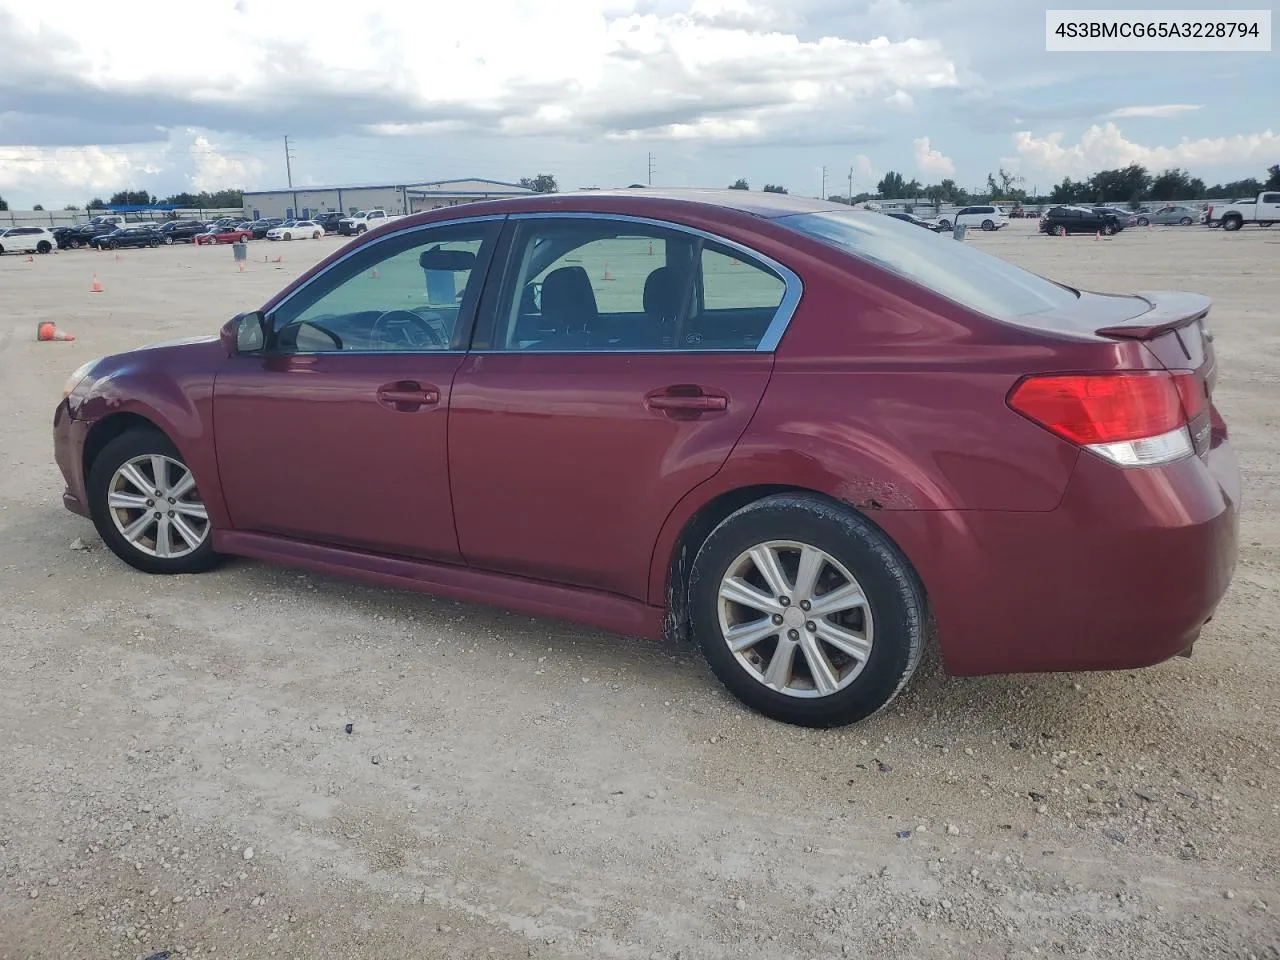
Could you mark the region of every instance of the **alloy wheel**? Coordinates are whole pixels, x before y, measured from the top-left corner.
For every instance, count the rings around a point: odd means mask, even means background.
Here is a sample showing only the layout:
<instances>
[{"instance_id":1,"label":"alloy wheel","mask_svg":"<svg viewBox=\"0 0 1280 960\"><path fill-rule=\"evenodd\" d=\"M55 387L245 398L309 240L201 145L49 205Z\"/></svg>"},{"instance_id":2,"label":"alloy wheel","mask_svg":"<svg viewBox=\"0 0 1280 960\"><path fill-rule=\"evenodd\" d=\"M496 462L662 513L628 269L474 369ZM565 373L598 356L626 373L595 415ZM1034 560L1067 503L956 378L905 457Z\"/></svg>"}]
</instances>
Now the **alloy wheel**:
<instances>
[{"instance_id":1,"label":"alloy wheel","mask_svg":"<svg viewBox=\"0 0 1280 960\"><path fill-rule=\"evenodd\" d=\"M794 698L822 698L843 690L862 672L872 651L873 623L869 601L857 580L836 558L811 545L795 541L768 541L743 552L729 566L720 584L718 599L719 624L724 642L750 676L767 688Z\"/></svg>"},{"instance_id":2,"label":"alloy wheel","mask_svg":"<svg viewBox=\"0 0 1280 960\"><path fill-rule=\"evenodd\" d=\"M200 498L193 475L187 466L176 460L160 454L148 454L128 460L115 471L108 486L107 506L116 529L129 544L144 554L164 559L176 559L189 555L199 548L209 536L210 524L206 508Z\"/></svg>"}]
</instances>

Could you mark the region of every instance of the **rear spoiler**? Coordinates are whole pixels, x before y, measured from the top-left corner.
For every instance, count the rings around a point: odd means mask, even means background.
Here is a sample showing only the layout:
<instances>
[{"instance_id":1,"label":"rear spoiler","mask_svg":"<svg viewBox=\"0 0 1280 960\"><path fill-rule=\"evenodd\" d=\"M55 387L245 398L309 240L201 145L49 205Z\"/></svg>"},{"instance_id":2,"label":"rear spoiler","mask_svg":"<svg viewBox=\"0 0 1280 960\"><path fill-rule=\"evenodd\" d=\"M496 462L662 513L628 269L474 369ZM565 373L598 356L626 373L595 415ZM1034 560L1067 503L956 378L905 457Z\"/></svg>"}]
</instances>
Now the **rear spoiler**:
<instances>
[{"instance_id":1,"label":"rear spoiler","mask_svg":"<svg viewBox=\"0 0 1280 960\"><path fill-rule=\"evenodd\" d=\"M1136 295L1150 305L1150 309L1126 322L1096 329L1096 335L1118 339L1151 340L1165 333L1192 325L1207 316L1211 306L1210 298L1196 294L1174 292L1144 293Z\"/></svg>"}]
</instances>

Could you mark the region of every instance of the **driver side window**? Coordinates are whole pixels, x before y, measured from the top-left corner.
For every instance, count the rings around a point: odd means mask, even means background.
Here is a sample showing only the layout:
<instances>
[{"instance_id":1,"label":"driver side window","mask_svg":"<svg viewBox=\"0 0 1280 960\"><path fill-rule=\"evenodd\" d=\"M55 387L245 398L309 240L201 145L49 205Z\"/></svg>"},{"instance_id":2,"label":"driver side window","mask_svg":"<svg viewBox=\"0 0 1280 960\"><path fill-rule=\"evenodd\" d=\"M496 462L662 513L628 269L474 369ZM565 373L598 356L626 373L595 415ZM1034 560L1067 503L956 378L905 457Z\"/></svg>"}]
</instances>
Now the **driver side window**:
<instances>
[{"instance_id":1,"label":"driver side window","mask_svg":"<svg viewBox=\"0 0 1280 960\"><path fill-rule=\"evenodd\" d=\"M405 231L365 246L329 268L272 313L273 351L286 353L377 352L432 352L464 349L497 226L494 220Z\"/></svg>"}]
</instances>

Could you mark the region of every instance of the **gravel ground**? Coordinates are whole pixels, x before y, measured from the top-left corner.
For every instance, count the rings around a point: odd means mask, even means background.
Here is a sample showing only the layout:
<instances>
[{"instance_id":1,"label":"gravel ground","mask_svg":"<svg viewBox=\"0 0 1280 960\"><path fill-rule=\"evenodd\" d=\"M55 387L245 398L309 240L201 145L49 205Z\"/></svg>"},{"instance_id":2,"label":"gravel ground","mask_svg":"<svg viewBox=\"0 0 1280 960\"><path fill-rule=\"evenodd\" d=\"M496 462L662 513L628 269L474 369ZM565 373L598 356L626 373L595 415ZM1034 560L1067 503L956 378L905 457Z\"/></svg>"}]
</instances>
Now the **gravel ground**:
<instances>
[{"instance_id":1,"label":"gravel ground","mask_svg":"<svg viewBox=\"0 0 1280 960\"><path fill-rule=\"evenodd\" d=\"M1280 232L1249 229L1233 235L1198 228L1131 230L1112 240L1038 238L1031 224L967 241L1066 282L1103 290L1182 288L1211 294L1222 373L1218 395L1246 476L1241 559L1233 589L1191 658L1132 673L950 679L931 657L893 708L863 725L829 733L787 728L739 709L691 651L635 642L511 614L238 561L199 578L149 579L112 558L87 523L63 511L48 427L61 381L82 360L156 340L212 332L236 310L253 306L339 241L254 243L243 275L225 247L0 259L0 452L0 726L0 958L262 957L871 958L1079 956L1149 958L1280 958L1280 865L1276 632L1280 609L1280 329ZM79 337L75 343L33 343L34 324L49 318ZM94 269L106 292L88 293Z\"/></svg>"}]
</instances>

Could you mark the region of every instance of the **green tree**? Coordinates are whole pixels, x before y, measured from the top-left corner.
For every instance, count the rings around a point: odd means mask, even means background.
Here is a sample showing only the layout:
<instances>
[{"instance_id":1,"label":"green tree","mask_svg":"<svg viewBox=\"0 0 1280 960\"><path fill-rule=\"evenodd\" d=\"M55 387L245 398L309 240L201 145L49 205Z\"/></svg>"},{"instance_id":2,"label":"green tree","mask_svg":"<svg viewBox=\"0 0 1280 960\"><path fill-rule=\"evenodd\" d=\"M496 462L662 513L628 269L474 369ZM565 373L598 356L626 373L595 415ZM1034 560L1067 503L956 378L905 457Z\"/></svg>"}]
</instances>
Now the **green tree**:
<instances>
[{"instance_id":1,"label":"green tree","mask_svg":"<svg viewBox=\"0 0 1280 960\"><path fill-rule=\"evenodd\" d=\"M727 188L734 190L750 190L748 181L744 178L739 178Z\"/></svg>"},{"instance_id":2,"label":"green tree","mask_svg":"<svg viewBox=\"0 0 1280 960\"><path fill-rule=\"evenodd\" d=\"M1264 187L1267 190L1280 190L1280 164L1267 167L1269 177Z\"/></svg>"},{"instance_id":3,"label":"green tree","mask_svg":"<svg viewBox=\"0 0 1280 960\"><path fill-rule=\"evenodd\" d=\"M43 211L44 209L43 205L39 204L35 204L32 208L33 211Z\"/></svg>"},{"instance_id":4,"label":"green tree","mask_svg":"<svg viewBox=\"0 0 1280 960\"><path fill-rule=\"evenodd\" d=\"M101 198L95 196L87 205L87 209L92 210L105 209L107 205Z\"/></svg>"},{"instance_id":5,"label":"green tree","mask_svg":"<svg viewBox=\"0 0 1280 960\"><path fill-rule=\"evenodd\" d=\"M1169 201L1181 199L1190 199L1191 187L1191 177L1187 172L1179 168L1171 168L1163 171L1152 179L1148 194L1149 199L1159 201Z\"/></svg>"},{"instance_id":6,"label":"green tree","mask_svg":"<svg viewBox=\"0 0 1280 960\"><path fill-rule=\"evenodd\" d=\"M883 199L893 199L905 196L905 190L906 184L901 174L889 170L877 185L878 195Z\"/></svg>"},{"instance_id":7,"label":"green tree","mask_svg":"<svg viewBox=\"0 0 1280 960\"><path fill-rule=\"evenodd\" d=\"M0 196L0 211L7 211L9 208L8 203Z\"/></svg>"},{"instance_id":8,"label":"green tree","mask_svg":"<svg viewBox=\"0 0 1280 960\"><path fill-rule=\"evenodd\" d=\"M146 191L132 191L126 190L112 194L108 204L112 206L123 205L147 205L155 202L155 198Z\"/></svg>"},{"instance_id":9,"label":"green tree","mask_svg":"<svg viewBox=\"0 0 1280 960\"><path fill-rule=\"evenodd\" d=\"M763 188L763 192L767 193L782 194L787 194L788 190L784 186L773 184L766 184Z\"/></svg>"},{"instance_id":10,"label":"green tree","mask_svg":"<svg viewBox=\"0 0 1280 960\"><path fill-rule=\"evenodd\" d=\"M69 204L63 207L63 211L79 211L80 208L74 204Z\"/></svg>"},{"instance_id":11,"label":"green tree","mask_svg":"<svg viewBox=\"0 0 1280 960\"><path fill-rule=\"evenodd\" d=\"M1098 171L1089 182L1091 197L1098 203L1120 200L1135 203L1148 194L1152 184L1152 179L1145 167L1135 163L1121 169Z\"/></svg>"},{"instance_id":12,"label":"green tree","mask_svg":"<svg viewBox=\"0 0 1280 960\"><path fill-rule=\"evenodd\" d=\"M541 173L531 178L527 177L521 178L520 185L539 193L553 193L558 192L558 184L554 175Z\"/></svg>"},{"instance_id":13,"label":"green tree","mask_svg":"<svg viewBox=\"0 0 1280 960\"><path fill-rule=\"evenodd\" d=\"M1074 181L1069 177L1065 177L1060 184L1054 186L1049 197L1050 202L1056 204L1072 204L1084 202L1087 198L1087 194L1090 188L1088 182Z\"/></svg>"},{"instance_id":14,"label":"green tree","mask_svg":"<svg viewBox=\"0 0 1280 960\"><path fill-rule=\"evenodd\" d=\"M920 195L923 191L923 185L915 178L903 184L903 193L900 195L905 198L914 198Z\"/></svg>"}]
</instances>

